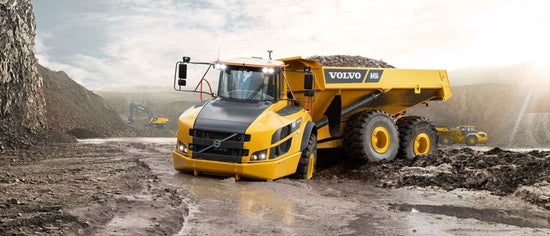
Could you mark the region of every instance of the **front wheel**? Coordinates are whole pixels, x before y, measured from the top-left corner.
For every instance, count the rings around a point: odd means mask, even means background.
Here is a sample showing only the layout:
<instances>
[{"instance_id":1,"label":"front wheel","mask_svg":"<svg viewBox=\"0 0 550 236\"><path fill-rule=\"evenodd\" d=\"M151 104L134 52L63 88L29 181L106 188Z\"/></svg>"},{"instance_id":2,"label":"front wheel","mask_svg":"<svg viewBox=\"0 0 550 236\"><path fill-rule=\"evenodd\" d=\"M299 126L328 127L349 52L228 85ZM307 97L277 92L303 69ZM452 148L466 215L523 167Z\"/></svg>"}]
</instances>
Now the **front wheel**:
<instances>
[{"instance_id":1,"label":"front wheel","mask_svg":"<svg viewBox=\"0 0 550 236\"><path fill-rule=\"evenodd\" d=\"M475 146L477 144L478 140L476 136L475 135L471 135L467 137L465 141L465 144L469 146Z\"/></svg>"},{"instance_id":2,"label":"front wheel","mask_svg":"<svg viewBox=\"0 0 550 236\"><path fill-rule=\"evenodd\" d=\"M451 144L451 138L448 136L443 136L439 138L439 143L444 145L448 145Z\"/></svg>"},{"instance_id":3,"label":"front wheel","mask_svg":"<svg viewBox=\"0 0 550 236\"><path fill-rule=\"evenodd\" d=\"M312 178L315 171L316 162L317 156L317 138L315 134L311 134L309 138L307 147L303 150L298 164L296 172L293 176L300 179L304 179L308 180Z\"/></svg>"}]
</instances>

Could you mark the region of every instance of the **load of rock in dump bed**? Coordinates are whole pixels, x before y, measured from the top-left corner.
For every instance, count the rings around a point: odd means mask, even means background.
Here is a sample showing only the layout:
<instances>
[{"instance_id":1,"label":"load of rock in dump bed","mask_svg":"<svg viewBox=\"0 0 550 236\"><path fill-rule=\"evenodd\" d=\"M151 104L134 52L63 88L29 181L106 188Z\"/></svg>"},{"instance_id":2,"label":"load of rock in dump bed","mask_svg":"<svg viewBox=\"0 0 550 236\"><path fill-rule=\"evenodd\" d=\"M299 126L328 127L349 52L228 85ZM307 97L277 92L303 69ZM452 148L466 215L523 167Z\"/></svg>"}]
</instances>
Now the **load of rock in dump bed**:
<instances>
[{"instance_id":1,"label":"load of rock in dump bed","mask_svg":"<svg viewBox=\"0 0 550 236\"><path fill-rule=\"evenodd\" d=\"M395 67L383 61L360 56L337 55L325 56L321 56L317 56L313 56L306 59L312 60L316 60L323 66L346 67L359 67L382 68L395 68Z\"/></svg>"}]
</instances>

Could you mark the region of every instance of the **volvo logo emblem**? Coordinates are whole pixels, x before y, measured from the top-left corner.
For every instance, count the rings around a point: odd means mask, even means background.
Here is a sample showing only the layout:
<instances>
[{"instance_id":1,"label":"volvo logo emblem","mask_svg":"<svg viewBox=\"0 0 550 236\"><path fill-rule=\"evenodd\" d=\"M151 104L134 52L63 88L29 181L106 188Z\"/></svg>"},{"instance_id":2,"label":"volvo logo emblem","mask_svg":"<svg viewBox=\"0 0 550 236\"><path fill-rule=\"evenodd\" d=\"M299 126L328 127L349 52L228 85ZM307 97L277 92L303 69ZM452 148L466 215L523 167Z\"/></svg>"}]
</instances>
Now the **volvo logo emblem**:
<instances>
[{"instance_id":1,"label":"volvo logo emblem","mask_svg":"<svg viewBox=\"0 0 550 236\"><path fill-rule=\"evenodd\" d=\"M221 143L222 141L218 139L219 140L214 140L213 145L215 148L219 148L221 145Z\"/></svg>"}]
</instances>

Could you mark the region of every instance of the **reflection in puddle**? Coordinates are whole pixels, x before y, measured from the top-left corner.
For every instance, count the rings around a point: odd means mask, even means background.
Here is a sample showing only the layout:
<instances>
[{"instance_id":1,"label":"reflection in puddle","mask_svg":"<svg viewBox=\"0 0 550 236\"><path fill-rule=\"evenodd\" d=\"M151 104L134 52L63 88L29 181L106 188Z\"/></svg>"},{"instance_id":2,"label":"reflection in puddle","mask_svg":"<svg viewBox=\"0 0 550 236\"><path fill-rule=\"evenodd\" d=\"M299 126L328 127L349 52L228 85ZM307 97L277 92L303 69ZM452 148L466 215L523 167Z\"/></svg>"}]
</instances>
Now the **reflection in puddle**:
<instances>
[{"instance_id":1,"label":"reflection in puddle","mask_svg":"<svg viewBox=\"0 0 550 236\"><path fill-rule=\"evenodd\" d=\"M260 220L266 220L274 222L279 222L291 225L295 223L295 218L294 213L295 207L295 203L284 198L274 191L255 188L245 181L235 182L233 178L223 179L208 177L194 178L184 174L177 174L173 176L176 183L183 184L185 188L193 192L198 199L207 200L215 200L223 203L225 208L238 209L240 214L248 220L252 222Z\"/></svg>"},{"instance_id":2,"label":"reflection in puddle","mask_svg":"<svg viewBox=\"0 0 550 236\"><path fill-rule=\"evenodd\" d=\"M421 205L399 204L389 204L390 209L408 212L420 212L433 214L437 214L456 217L465 219L470 218L482 221L498 223L512 225L521 227L544 228L550 228L550 216L538 215L528 212L510 210L490 209L479 209L446 205Z\"/></svg>"}]
</instances>

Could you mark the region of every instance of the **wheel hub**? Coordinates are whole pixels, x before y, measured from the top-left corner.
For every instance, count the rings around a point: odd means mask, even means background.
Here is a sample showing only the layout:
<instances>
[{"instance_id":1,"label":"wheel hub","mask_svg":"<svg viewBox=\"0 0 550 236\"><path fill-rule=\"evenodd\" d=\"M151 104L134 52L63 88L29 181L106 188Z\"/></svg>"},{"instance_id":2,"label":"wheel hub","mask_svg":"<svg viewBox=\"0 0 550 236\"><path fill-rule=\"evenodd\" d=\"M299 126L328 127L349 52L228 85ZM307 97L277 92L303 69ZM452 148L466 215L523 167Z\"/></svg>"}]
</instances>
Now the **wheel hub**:
<instances>
[{"instance_id":1,"label":"wheel hub","mask_svg":"<svg viewBox=\"0 0 550 236\"><path fill-rule=\"evenodd\" d=\"M389 148L390 144L390 136L388 130L384 127L379 126L381 127L376 127L373 131L371 135L371 142L372 146L376 152L381 154L387 152Z\"/></svg>"},{"instance_id":2,"label":"wheel hub","mask_svg":"<svg viewBox=\"0 0 550 236\"><path fill-rule=\"evenodd\" d=\"M420 133L415 137L413 150L414 150L415 155L421 155L428 154L430 150L431 145L430 142L430 137L425 133Z\"/></svg>"},{"instance_id":3,"label":"wheel hub","mask_svg":"<svg viewBox=\"0 0 550 236\"><path fill-rule=\"evenodd\" d=\"M307 177L306 177L308 180L312 178L313 174L315 160L315 156L314 153L311 153L309 158L308 165L307 173Z\"/></svg>"}]
</instances>

